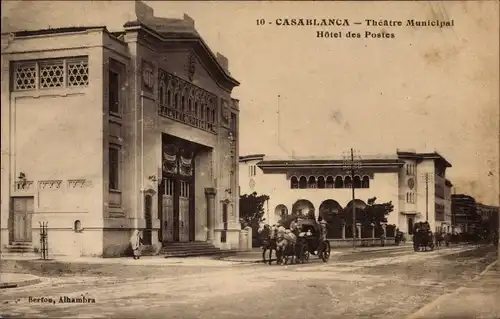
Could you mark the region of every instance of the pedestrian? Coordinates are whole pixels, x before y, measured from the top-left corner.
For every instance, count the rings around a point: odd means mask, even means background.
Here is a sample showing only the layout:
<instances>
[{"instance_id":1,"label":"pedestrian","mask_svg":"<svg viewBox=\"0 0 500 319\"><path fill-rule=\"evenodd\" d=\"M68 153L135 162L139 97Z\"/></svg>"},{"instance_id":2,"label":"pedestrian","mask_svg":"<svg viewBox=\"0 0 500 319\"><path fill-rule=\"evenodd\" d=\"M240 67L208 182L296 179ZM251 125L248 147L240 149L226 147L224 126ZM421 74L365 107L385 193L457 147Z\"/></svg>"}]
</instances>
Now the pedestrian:
<instances>
[{"instance_id":1,"label":"pedestrian","mask_svg":"<svg viewBox=\"0 0 500 319\"><path fill-rule=\"evenodd\" d=\"M143 244L143 240L141 234L139 230L135 230L132 235L130 239L130 242L133 253L133 259L140 259L141 249L141 245Z\"/></svg>"},{"instance_id":2,"label":"pedestrian","mask_svg":"<svg viewBox=\"0 0 500 319\"><path fill-rule=\"evenodd\" d=\"M385 245L386 236L383 232L380 236L381 244L382 247L386 246Z\"/></svg>"}]
</instances>

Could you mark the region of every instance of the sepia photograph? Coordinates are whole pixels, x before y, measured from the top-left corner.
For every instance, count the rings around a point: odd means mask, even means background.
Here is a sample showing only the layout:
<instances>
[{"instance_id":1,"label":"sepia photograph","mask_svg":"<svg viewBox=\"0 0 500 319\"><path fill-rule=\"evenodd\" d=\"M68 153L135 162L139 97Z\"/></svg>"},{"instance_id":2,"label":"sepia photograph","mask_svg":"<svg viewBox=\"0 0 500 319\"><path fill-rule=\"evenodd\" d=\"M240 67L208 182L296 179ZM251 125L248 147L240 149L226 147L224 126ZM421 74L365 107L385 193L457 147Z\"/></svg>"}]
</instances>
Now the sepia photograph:
<instances>
[{"instance_id":1,"label":"sepia photograph","mask_svg":"<svg viewBox=\"0 0 500 319\"><path fill-rule=\"evenodd\" d=\"M331 319L335 318L500 319L500 62L500 4L499 0L455 1L155 1L137 0L35 1L7 0L1 2L0 318L26 318Z\"/></svg>"}]
</instances>

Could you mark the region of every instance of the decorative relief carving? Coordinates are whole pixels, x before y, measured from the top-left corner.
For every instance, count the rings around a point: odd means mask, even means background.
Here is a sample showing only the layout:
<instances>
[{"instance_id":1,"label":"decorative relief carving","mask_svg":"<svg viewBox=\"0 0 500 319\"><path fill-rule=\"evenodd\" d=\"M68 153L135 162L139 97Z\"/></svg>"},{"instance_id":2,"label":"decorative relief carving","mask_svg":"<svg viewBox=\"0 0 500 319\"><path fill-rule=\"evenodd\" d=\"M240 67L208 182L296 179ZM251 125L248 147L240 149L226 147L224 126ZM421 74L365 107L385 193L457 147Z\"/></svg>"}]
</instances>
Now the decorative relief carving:
<instances>
[{"instance_id":1,"label":"decorative relief carving","mask_svg":"<svg viewBox=\"0 0 500 319\"><path fill-rule=\"evenodd\" d=\"M142 63L142 71L143 87L149 91L153 91L155 82L154 72L154 68L152 64L148 62L143 60Z\"/></svg>"},{"instance_id":2,"label":"decorative relief carving","mask_svg":"<svg viewBox=\"0 0 500 319\"><path fill-rule=\"evenodd\" d=\"M187 73L189 81L193 81L196 70L196 57L194 53L192 51L188 56L187 69Z\"/></svg>"},{"instance_id":3,"label":"decorative relief carving","mask_svg":"<svg viewBox=\"0 0 500 319\"><path fill-rule=\"evenodd\" d=\"M66 181L68 182L68 188L83 188L90 187L92 184L92 182L85 179L74 179Z\"/></svg>"},{"instance_id":4,"label":"decorative relief carving","mask_svg":"<svg viewBox=\"0 0 500 319\"><path fill-rule=\"evenodd\" d=\"M40 190L41 189L58 189L61 187L62 181L63 180L46 180L44 181L40 181L38 182Z\"/></svg>"},{"instance_id":5,"label":"decorative relief carving","mask_svg":"<svg viewBox=\"0 0 500 319\"><path fill-rule=\"evenodd\" d=\"M19 181L15 182L15 190L18 191L26 191L30 190L33 184L33 181L32 181L22 180L24 181Z\"/></svg>"},{"instance_id":6,"label":"decorative relief carving","mask_svg":"<svg viewBox=\"0 0 500 319\"><path fill-rule=\"evenodd\" d=\"M217 109L217 96L204 90L171 74L159 69L159 114L169 118L198 128L212 133L217 135L217 122L218 118Z\"/></svg>"},{"instance_id":7,"label":"decorative relief carving","mask_svg":"<svg viewBox=\"0 0 500 319\"><path fill-rule=\"evenodd\" d=\"M230 123L230 119L231 115L230 109L228 101L224 100L222 100L221 111L221 120L222 118L221 124L222 124L226 127L228 127Z\"/></svg>"}]
</instances>

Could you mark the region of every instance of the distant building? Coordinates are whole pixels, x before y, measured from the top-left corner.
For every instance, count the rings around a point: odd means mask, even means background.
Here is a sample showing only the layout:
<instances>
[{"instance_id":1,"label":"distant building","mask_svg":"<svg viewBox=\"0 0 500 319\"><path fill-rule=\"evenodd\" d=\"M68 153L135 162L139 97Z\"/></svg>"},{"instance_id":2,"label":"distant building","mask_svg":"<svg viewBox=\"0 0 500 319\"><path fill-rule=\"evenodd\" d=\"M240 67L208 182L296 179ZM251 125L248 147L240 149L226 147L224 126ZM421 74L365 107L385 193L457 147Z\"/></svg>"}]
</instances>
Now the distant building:
<instances>
[{"instance_id":1,"label":"distant building","mask_svg":"<svg viewBox=\"0 0 500 319\"><path fill-rule=\"evenodd\" d=\"M473 197L465 194L451 194L452 212L452 224L457 228L463 233L471 232L478 227L481 223L481 218L477 211L477 203Z\"/></svg>"},{"instance_id":2,"label":"distant building","mask_svg":"<svg viewBox=\"0 0 500 319\"><path fill-rule=\"evenodd\" d=\"M269 158L263 154L240 156L240 194L256 193L269 195L270 199L266 207L266 217L272 223L278 222L282 215L301 211L303 213L314 212L315 216L323 215L335 224L335 215L352 205L351 185L355 185L356 201L355 205L365 205L368 198L377 197L376 203L380 203L392 201L395 210L388 216L388 224L394 224L404 232L411 234L414 222L428 220L433 229L451 226L451 213L447 207L446 194L450 187L446 185L445 172L451 165L446 159L436 152L432 153L398 152L394 155L372 156L361 156L361 169L355 174L354 181L343 168L344 160L332 158Z\"/></svg>"},{"instance_id":3,"label":"distant building","mask_svg":"<svg viewBox=\"0 0 500 319\"><path fill-rule=\"evenodd\" d=\"M486 205L481 203L477 203L476 208L477 206L477 213L481 219L482 228L488 231L497 231L499 227L498 222L500 215L500 207L491 205Z\"/></svg>"},{"instance_id":4,"label":"distant building","mask_svg":"<svg viewBox=\"0 0 500 319\"><path fill-rule=\"evenodd\" d=\"M129 245L129 237L134 229L144 230L145 245L174 242L207 241L221 248L238 248L240 228L238 213L238 100L231 97L232 89L240 84L228 72L228 60L222 55L213 53L195 29L193 20L187 16L182 19L167 19L154 16L151 8L140 2L135 2L134 21L123 21L122 31L110 33L106 27L74 27L16 32L2 35L1 166L1 250L20 244L33 248L39 248L38 222L48 221L49 248L53 254L109 256L122 255Z\"/></svg>"}]
</instances>

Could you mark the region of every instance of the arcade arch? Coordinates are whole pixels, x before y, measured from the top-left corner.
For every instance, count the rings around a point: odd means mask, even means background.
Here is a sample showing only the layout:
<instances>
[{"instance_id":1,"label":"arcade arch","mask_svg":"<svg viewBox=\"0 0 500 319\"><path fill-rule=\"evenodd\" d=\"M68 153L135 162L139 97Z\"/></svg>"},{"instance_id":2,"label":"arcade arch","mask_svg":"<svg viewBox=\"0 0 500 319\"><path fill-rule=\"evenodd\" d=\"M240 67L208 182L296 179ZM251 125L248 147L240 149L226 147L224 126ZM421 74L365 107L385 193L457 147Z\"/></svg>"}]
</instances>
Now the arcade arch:
<instances>
[{"instance_id":1,"label":"arcade arch","mask_svg":"<svg viewBox=\"0 0 500 319\"><path fill-rule=\"evenodd\" d=\"M308 200L304 199L300 199L295 202L292 207L292 214L297 215L309 216L314 217L314 205Z\"/></svg>"}]
</instances>

